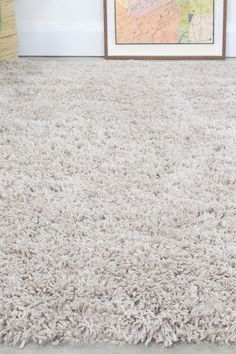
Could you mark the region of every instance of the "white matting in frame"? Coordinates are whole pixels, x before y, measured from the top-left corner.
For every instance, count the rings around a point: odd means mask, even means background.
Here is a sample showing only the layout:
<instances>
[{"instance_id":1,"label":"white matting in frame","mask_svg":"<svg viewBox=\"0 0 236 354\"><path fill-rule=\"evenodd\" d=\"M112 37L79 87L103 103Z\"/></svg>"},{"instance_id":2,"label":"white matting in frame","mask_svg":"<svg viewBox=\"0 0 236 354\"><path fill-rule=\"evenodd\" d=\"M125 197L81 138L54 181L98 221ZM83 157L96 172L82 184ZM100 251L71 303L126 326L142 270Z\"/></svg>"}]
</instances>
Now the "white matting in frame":
<instances>
[{"instance_id":1,"label":"white matting in frame","mask_svg":"<svg viewBox=\"0 0 236 354\"><path fill-rule=\"evenodd\" d=\"M207 43L170 43L166 44L160 43L129 43L128 40L124 44L121 40L117 39L117 10L118 2L125 4L126 7L138 0L104 0L105 20L105 56L108 58L150 58L159 59L172 58L176 59L180 58L193 59L195 58L210 59L218 58L225 59L225 51L226 15L227 0L212 0L213 8L213 39ZM163 7L166 1L170 4L173 1L173 3L177 0L156 0L156 4L160 3ZM135 10L127 8L127 12L136 11L136 16L139 17L138 8L138 2ZM192 21L193 15L189 15L189 21ZM155 1L149 1L152 7ZM197 1L205 1L203 0L194 0ZM155 16L158 12L156 9ZM144 1L148 4L148 0Z\"/></svg>"}]
</instances>

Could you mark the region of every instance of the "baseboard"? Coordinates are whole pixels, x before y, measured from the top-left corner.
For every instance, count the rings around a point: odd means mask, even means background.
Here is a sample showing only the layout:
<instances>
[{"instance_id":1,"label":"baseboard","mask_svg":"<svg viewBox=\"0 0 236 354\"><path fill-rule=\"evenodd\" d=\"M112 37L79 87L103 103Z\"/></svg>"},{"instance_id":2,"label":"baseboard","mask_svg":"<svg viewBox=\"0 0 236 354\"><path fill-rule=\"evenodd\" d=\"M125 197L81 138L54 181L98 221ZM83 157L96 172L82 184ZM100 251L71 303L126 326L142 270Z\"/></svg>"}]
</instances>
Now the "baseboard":
<instances>
[{"instance_id":1,"label":"baseboard","mask_svg":"<svg viewBox=\"0 0 236 354\"><path fill-rule=\"evenodd\" d=\"M236 57L236 30L235 32L231 31L233 32L228 32L227 37L227 57Z\"/></svg>"},{"instance_id":2,"label":"baseboard","mask_svg":"<svg viewBox=\"0 0 236 354\"><path fill-rule=\"evenodd\" d=\"M96 30L80 30L82 29L60 31L60 30L35 30L19 29L19 53L23 56L104 56L104 36L102 31Z\"/></svg>"},{"instance_id":3,"label":"baseboard","mask_svg":"<svg viewBox=\"0 0 236 354\"><path fill-rule=\"evenodd\" d=\"M81 29L68 29L64 31L47 29L49 30L31 29L19 29L19 47L20 55L25 56L104 56L104 35L102 29L89 30L79 28ZM227 57L236 57L236 32L229 32L227 36Z\"/></svg>"}]
</instances>

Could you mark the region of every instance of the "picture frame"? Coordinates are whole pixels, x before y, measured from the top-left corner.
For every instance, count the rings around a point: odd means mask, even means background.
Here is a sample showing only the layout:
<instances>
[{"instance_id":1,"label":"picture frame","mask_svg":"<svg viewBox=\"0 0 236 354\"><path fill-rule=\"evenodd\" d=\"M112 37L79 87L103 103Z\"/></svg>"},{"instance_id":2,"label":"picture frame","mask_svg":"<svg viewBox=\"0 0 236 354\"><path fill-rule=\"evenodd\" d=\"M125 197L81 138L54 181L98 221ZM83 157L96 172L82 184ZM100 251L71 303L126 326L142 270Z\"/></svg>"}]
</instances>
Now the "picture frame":
<instances>
[{"instance_id":1,"label":"picture frame","mask_svg":"<svg viewBox=\"0 0 236 354\"><path fill-rule=\"evenodd\" d=\"M188 30L188 36L181 42L182 38L178 38L182 33L183 29L179 30L178 25L181 23L177 16L181 15L181 11L175 12L175 7L169 8L164 6L166 1L167 6L174 4L176 0L156 0L157 6L155 10L155 0L146 0L143 3L139 0L104 0L104 27L105 59L166 60L224 60L226 56L227 3L227 0L195 0L195 4L199 5L196 12L192 7L192 13L187 13L185 8L183 27L187 24ZM201 9L201 5L204 1L209 5L206 8L206 14ZM145 10L145 6L149 2L151 6ZM128 9L127 5L134 5ZM171 14L171 9L173 10L173 17ZM155 32L156 38L152 37ZM165 18L166 13L169 17Z\"/></svg>"}]
</instances>

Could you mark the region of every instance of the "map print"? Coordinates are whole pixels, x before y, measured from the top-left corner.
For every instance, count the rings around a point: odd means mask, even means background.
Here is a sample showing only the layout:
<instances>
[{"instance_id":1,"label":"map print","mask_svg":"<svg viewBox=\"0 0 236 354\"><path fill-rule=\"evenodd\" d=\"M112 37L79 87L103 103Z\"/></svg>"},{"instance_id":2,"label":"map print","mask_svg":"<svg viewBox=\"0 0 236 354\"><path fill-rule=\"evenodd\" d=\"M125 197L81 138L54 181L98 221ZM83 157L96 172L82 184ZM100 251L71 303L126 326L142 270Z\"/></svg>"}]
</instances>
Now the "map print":
<instances>
[{"instance_id":1,"label":"map print","mask_svg":"<svg viewBox=\"0 0 236 354\"><path fill-rule=\"evenodd\" d=\"M209 44L214 43L214 0L115 0L116 24L116 40L117 44Z\"/></svg>"}]
</instances>

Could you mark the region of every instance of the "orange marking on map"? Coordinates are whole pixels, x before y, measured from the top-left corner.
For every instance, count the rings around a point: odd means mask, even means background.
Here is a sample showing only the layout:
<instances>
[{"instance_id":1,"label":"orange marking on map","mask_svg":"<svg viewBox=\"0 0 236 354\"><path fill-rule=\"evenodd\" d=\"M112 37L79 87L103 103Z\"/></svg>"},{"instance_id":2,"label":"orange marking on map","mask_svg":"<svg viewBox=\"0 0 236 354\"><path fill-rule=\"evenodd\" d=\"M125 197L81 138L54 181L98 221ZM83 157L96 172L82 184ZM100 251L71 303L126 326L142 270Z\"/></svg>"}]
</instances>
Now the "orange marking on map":
<instances>
[{"instance_id":1,"label":"orange marking on map","mask_svg":"<svg viewBox=\"0 0 236 354\"><path fill-rule=\"evenodd\" d=\"M132 17L128 15L128 10L119 3L117 1L116 4L117 44L126 44L137 43L141 44L148 43L178 43L179 39L179 35L180 17L179 9L176 3L172 2L168 4L163 8L153 9L143 16L139 17Z\"/></svg>"}]
</instances>

